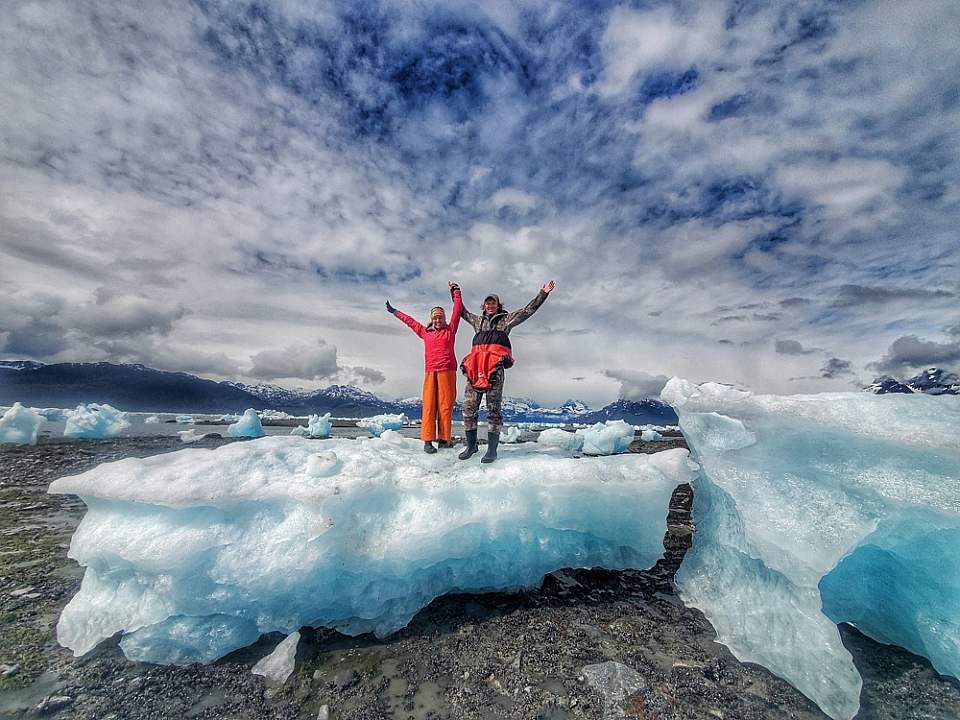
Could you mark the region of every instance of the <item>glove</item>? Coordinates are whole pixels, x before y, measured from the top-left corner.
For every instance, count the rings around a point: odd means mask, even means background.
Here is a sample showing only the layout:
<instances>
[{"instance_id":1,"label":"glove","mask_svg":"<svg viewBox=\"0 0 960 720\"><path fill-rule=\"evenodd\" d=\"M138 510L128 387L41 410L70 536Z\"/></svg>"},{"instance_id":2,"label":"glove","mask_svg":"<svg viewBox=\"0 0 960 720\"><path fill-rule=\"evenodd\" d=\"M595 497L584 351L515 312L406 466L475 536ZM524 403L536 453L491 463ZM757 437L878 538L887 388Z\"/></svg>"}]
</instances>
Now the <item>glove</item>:
<instances>
[{"instance_id":1,"label":"glove","mask_svg":"<svg viewBox=\"0 0 960 720\"><path fill-rule=\"evenodd\" d=\"M450 291L452 299L454 296L455 291L460 289L458 284L454 283L453 282L450 286Z\"/></svg>"},{"instance_id":2,"label":"glove","mask_svg":"<svg viewBox=\"0 0 960 720\"><path fill-rule=\"evenodd\" d=\"M389 301L386 301L385 304L386 308L389 313L394 314L396 313L396 308L395 308L391 305Z\"/></svg>"}]
</instances>

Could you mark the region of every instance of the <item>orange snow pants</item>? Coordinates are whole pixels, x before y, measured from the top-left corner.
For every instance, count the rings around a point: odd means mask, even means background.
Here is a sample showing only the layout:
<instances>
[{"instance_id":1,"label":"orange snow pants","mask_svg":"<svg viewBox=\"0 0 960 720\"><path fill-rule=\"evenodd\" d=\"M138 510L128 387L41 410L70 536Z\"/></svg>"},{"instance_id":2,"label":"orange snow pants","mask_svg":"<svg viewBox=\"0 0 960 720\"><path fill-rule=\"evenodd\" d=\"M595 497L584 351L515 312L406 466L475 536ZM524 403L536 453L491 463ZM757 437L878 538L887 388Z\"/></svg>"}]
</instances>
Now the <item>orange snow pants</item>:
<instances>
[{"instance_id":1,"label":"orange snow pants","mask_svg":"<svg viewBox=\"0 0 960 720\"><path fill-rule=\"evenodd\" d=\"M423 405L421 424L421 439L426 442L440 439L448 441L452 440L452 422L453 408L457 394L456 386L457 376L457 370L425 372L422 397Z\"/></svg>"}]
</instances>

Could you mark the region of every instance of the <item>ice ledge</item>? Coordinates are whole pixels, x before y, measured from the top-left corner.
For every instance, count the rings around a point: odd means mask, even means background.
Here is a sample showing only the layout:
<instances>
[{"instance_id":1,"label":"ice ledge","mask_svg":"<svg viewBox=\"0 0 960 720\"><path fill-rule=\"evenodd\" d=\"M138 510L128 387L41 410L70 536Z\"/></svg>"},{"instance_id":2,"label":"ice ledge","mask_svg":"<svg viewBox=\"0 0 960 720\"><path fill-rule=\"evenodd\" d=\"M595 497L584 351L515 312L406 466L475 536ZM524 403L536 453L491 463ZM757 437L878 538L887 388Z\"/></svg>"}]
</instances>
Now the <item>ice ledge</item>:
<instances>
[{"instance_id":1,"label":"ice ledge","mask_svg":"<svg viewBox=\"0 0 960 720\"><path fill-rule=\"evenodd\" d=\"M694 469L685 450L575 459L562 450L529 444L503 447L496 465L460 462L452 451L427 456L419 443L389 431L377 439L313 441L294 437L268 437L209 450L191 449L144 459L126 459L54 482L50 492L78 494L89 507L71 542L70 555L87 568L81 588L65 609L58 624L58 640L80 655L120 630L125 634L120 645L130 659L182 663L213 660L272 631L291 633L303 626L330 626L349 634L371 631L383 635L401 627L434 598L448 592L515 588L535 585L548 572L565 567L650 568L662 555L668 503L676 485L692 481Z\"/></svg>"}]
</instances>

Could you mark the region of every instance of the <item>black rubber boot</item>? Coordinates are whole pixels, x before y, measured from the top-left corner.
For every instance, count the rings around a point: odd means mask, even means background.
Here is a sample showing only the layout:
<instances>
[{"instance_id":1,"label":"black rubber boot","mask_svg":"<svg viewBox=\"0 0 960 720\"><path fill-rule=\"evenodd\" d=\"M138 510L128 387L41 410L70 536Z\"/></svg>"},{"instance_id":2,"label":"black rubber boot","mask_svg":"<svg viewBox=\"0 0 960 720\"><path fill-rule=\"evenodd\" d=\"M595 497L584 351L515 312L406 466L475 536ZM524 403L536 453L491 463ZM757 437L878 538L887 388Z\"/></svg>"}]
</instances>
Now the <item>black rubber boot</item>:
<instances>
[{"instance_id":1,"label":"black rubber boot","mask_svg":"<svg viewBox=\"0 0 960 720\"><path fill-rule=\"evenodd\" d=\"M424 452L428 454L434 454L438 451L433 445L431 441L424 441Z\"/></svg>"},{"instance_id":2,"label":"black rubber boot","mask_svg":"<svg viewBox=\"0 0 960 720\"><path fill-rule=\"evenodd\" d=\"M440 439L437 444L438 449L449 449L453 447L453 442L449 440Z\"/></svg>"},{"instance_id":3,"label":"black rubber boot","mask_svg":"<svg viewBox=\"0 0 960 720\"><path fill-rule=\"evenodd\" d=\"M481 463L493 463L497 458L497 450L499 442L500 434L499 432L488 432L487 439L487 451L481 459Z\"/></svg>"},{"instance_id":4,"label":"black rubber boot","mask_svg":"<svg viewBox=\"0 0 960 720\"><path fill-rule=\"evenodd\" d=\"M477 442L477 437L478 431L474 429L465 431L465 440L466 448L458 456L459 460L464 460L468 459L479 450Z\"/></svg>"}]
</instances>

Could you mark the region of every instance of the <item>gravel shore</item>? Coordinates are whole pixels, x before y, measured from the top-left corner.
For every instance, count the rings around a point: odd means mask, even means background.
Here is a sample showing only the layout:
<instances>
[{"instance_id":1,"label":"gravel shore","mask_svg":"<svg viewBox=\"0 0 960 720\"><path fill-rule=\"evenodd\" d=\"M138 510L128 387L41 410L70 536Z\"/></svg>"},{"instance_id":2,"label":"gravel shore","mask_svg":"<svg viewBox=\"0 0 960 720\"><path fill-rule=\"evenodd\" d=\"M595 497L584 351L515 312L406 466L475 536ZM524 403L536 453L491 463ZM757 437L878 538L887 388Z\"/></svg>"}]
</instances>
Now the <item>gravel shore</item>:
<instances>
[{"instance_id":1,"label":"gravel shore","mask_svg":"<svg viewBox=\"0 0 960 720\"><path fill-rule=\"evenodd\" d=\"M55 643L54 628L59 612L78 589L83 570L66 557L69 540L85 509L79 498L46 494L50 481L122 457L150 455L184 448L177 437L156 436L98 441L43 440L37 447L0 447L0 718L49 717L130 720L169 718L415 718L514 718L556 720L567 718L777 718L801 720L826 717L811 702L785 682L759 667L738 662L715 638L712 627L698 610L686 607L673 590L672 579L693 536L690 486L676 488L669 511L664 558L649 571L563 570L547 576L540 588L514 593L443 596L424 609L407 628L381 641L371 636L347 637L325 629L303 629L296 670L283 687L270 687L249 669L283 638L274 634L209 666L167 667L127 661L113 638L80 659ZM954 720L960 717L960 683L938 675L927 662L898 648L877 644L846 625L840 633L864 679L860 719ZM634 443L633 452L650 452L684 444L679 437L667 443ZM190 446L214 448L232 440L209 438Z\"/></svg>"}]
</instances>

